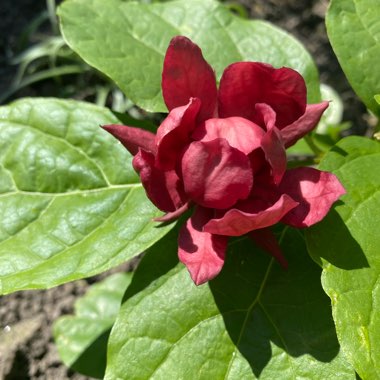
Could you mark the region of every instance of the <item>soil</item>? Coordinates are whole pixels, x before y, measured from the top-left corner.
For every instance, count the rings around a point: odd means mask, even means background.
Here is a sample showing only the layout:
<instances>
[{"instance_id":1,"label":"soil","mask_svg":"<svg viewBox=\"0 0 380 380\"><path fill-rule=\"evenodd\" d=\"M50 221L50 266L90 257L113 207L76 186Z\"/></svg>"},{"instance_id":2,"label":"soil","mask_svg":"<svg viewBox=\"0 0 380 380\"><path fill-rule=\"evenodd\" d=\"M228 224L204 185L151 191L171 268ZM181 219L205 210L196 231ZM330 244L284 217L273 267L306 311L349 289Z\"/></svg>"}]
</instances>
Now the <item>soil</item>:
<instances>
[{"instance_id":1,"label":"soil","mask_svg":"<svg viewBox=\"0 0 380 380\"><path fill-rule=\"evenodd\" d=\"M25 291L2 297L0 301L0 319L3 331L0 335L0 353L1 357L0 368L0 378L12 380L41 379L85 379L85 377L74 374L62 365L52 338L51 327L55 319L64 314L71 313L73 304L76 298L83 295L88 286L87 281L78 281L45 291Z\"/></svg>"},{"instance_id":2,"label":"soil","mask_svg":"<svg viewBox=\"0 0 380 380\"><path fill-rule=\"evenodd\" d=\"M122 271L130 271L136 268L139 257L109 271L90 278L69 283L47 290L37 290L23 291L0 297L0 380L62 380L66 379L81 380L90 380L93 379L74 372L61 363L52 335L52 327L55 320L63 315L72 314L74 303L78 297L82 297L91 285L104 279L111 274Z\"/></svg>"},{"instance_id":3,"label":"soil","mask_svg":"<svg viewBox=\"0 0 380 380\"><path fill-rule=\"evenodd\" d=\"M52 337L51 329L53 321L63 314L72 313L74 300L85 293L90 284L103 277L98 277L87 280L82 280L45 291L26 291L0 297L0 380L46 379L53 380L74 379L78 380L89 379L68 369L60 362ZM365 108L353 92L338 64L327 38L324 22L324 17L328 4L328 0L241 0L233 2L243 4L251 18L265 19L290 32L304 44L315 60L319 69L322 81L336 89L341 96L345 105L344 120L350 120L353 126L349 133L364 134L367 127L367 116ZM48 23L43 24L37 32L25 39L23 35L30 22L45 10L46 5L44 1L26 0L1 0L0 13L0 93L10 85L17 68L7 64L11 58L26 47L26 43L33 44L36 38L40 38L42 33L49 33ZM49 96L55 96L54 86L44 83L37 83L16 96L31 94Z\"/></svg>"}]
</instances>

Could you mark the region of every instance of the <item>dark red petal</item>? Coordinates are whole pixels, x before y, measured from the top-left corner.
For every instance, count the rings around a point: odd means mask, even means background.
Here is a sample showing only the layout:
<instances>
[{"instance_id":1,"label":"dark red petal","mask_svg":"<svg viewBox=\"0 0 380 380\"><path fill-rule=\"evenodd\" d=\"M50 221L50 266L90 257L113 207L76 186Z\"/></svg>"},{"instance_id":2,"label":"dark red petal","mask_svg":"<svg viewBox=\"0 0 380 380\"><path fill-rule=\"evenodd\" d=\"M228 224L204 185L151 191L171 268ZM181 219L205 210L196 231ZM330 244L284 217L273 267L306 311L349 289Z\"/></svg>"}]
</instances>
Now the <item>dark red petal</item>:
<instances>
[{"instance_id":1,"label":"dark red petal","mask_svg":"<svg viewBox=\"0 0 380 380\"><path fill-rule=\"evenodd\" d=\"M287 162L286 153L284 145L281 136L280 132L275 126L263 136L262 141L262 148L264 152L265 157L271 168L272 177L275 184L279 184L286 170Z\"/></svg>"},{"instance_id":2,"label":"dark red petal","mask_svg":"<svg viewBox=\"0 0 380 380\"><path fill-rule=\"evenodd\" d=\"M139 149L140 148L153 153L155 152L155 143L154 145L155 135L148 131L139 128L113 124L111 125L106 125L101 127L111 134L121 142L124 146L132 155L136 155Z\"/></svg>"},{"instance_id":3,"label":"dark red petal","mask_svg":"<svg viewBox=\"0 0 380 380\"><path fill-rule=\"evenodd\" d=\"M200 106L200 100L192 97L186 106L179 107L172 109L166 118L158 128L155 141L157 149L156 160L156 166L161 169L166 170L174 169L176 165L178 155L186 145L190 143L190 135L196 126L195 122Z\"/></svg>"},{"instance_id":4,"label":"dark red petal","mask_svg":"<svg viewBox=\"0 0 380 380\"><path fill-rule=\"evenodd\" d=\"M280 246L275 236L270 228L265 228L263 229L255 230L250 232L248 236L252 238L258 246L264 250L276 259L284 269L288 269L288 263L284 256Z\"/></svg>"},{"instance_id":5,"label":"dark red petal","mask_svg":"<svg viewBox=\"0 0 380 380\"><path fill-rule=\"evenodd\" d=\"M179 236L179 244L178 255L181 262L185 264L190 273L191 277L197 286L208 281L215 277L221 270L223 266L228 239L226 236L213 235L203 231L203 227L212 215L212 210L202 208L198 207L193 215L181 229Z\"/></svg>"},{"instance_id":6,"label":"dark red petal","mask_svg":"<svg viewBox=\"0 0 380 380\"><path fill-rule=\"evenodd\" d=\"M211 67L203 57L201 49L188 38L181 36L177 36L172 39L166 53L163 69L162 78L162 91L165 102L169 110L182 106L188 103L191 97L195 97L201 99L201 107L198 120L202 121L215 116L217 101L217 91L215 75Z\"/></svg>"},{"instance_id":7,"label":"dark red petal","mask_svg":"<svg viewBox=\"0 0 380 380\"><path fill-rule=\"evenodd\" d=\"M293 145L300 139L316 127L323 113L327 108L330 102L324 101L323 102L316 104L307 105L305 113L297 120L291 124L287 126L281 130L281 134L285 144L286 148Z\"/></svg>"},{"instance_id":8,"label":"dark red petal","mask_svg":"<svg viewBox=\"0 0 380 380\"><path fill-rule=\"evenodd\" d=\"M176 210L172 212L169 212L164 215L160 217L155 218L152 220L159 222L169 222L174 220L178 218L185 212L190 209L191 204L189 201L182 206Z\"/></svg>"},{"instance_id":9,"label":"dark red petal","mask_svg":"<svg viewBox=\"0 0 380 380\"><path fill-rule=\"evenodd\" d=\"M226 68L221 79L219 93L219 116L223 117L240 116L250 120L256 122L255 113L255 104L260 103L265 103L271 106L276 113L277 117L276 126L281 129L299 118L305 112L306 104L306 88L304 80L298 72L289 68L284 68L276 69L269 65L257 62L239 62L231 65Z\"/></svg>"},{"instance_id":10,"label":"dark red petal","mask_svg":"<svg viewBox=\"0 0 380 380\"><path fill-rule=\"evenodd\" d=\"M226 140L230 146L235 148L246 154L250 153L255 149L261 146L261 139L265 132L257 125L247 120L240 117L230 117L232 118L220 119L216 118L207 120L201 125L197 127L192 135L192 139L203 141L210 141L218 138L222 138Z\"/></svg>"},{"instance_id":11,"label":"dark red petal","mask_svg":"<svg viewBox=\"0 0 380 380\"><path fill-rule=\"evenodd\" d=\"M148 197L156 207L165 212L172 212L183 206L188 201L184 193L181 182L174 170L168 171L162 171L154 167L155 158L153 154L140 149L133 159L133 167L139 174Z\"/></svg>"},{"instance_id":12,"label":"dark red petal","mask_svg":"<svg viewBox=\"0 0 380 380\"><path fill-rule=\"evenodd\" d=\"M264 103L259 103L255 105L255 119L258 124L259 125L265 130L269 131L270 130L275 126L276 120L276 114L272 108L268 105Z\"/></svg>"},{"instance_id":13,"label":"dark red petal","mask_svg":"<svg viewBox=\"0 0 380 380\"><path fill-rule=\"evenodd\" d=\"M182 177L186 194L197 203L203 206L211 208L228 208L232 206L240 199L245 199L251 191L253 180L252 170L247 156L237 149L230 146L226 140L218 138L214 140L205 142L197 141L190 144L185 151L182 160Z\"/></svg>"},{"instance_id":14,"label":"dark red petal","mask_svg":"<svg viewBox=\"0 0 380 380\"><path fill-rule=\"evenodd\" d=\"M285 223L297 227L305 227L313 225L323 219L330 209L332 205L341 195L345 194L345 190L335 175L331 173L317 170L318 169L302 167L290 170L286 172L279 187L280 191L290 196L300 204L288 213L282 220Z\"/></svg>"},{"instance_id":15,"label":"dark red petal","mask_svg":"<svg viewBox=\"0 0 380 380\"><path fill-rule=\"evenodd\" d=\"M212 219L204 226L204 231L216 234L231 236L238 236L243 235L253 230L260 229L270 226L278 222L292 209L299 204L287 195L282 195L272 206L262 209L262 201L252 200L246 200L244 205L239 206L239 209L235 208L228 211L219 219Z\"/></svg>"},{"instance_id":16,"label":"dark red petal","mask_svg":"<svg viewBox=\"0 0 380 380\"><path fill-rule=\"evenodd\" d=\"M263 151L260 146L260 148L253 151L248 157L249 157L255 182L256 184L256 176L259 172L265 170L268 166L269 168L268 162L267 162ZM268 171L269 173L269 169L268 167Z\"/></svg>"}]
</instances>

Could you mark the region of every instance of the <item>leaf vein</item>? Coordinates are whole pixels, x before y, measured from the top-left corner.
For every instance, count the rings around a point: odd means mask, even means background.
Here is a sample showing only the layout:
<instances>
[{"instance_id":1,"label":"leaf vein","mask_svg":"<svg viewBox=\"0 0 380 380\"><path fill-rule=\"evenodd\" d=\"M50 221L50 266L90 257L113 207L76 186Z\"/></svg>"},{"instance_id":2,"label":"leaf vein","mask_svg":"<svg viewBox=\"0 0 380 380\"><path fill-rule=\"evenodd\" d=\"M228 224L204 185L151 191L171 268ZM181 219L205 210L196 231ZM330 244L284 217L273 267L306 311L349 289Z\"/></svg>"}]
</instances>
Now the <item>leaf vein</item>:
<instances>
[{"instance_id":1,"label":"leaf vein","mask_svg":"<svg viewBox=\"0 0 380 380\"><path fill-rule=\"evenodd\" d=\"M69 250L85 241L90 237L110 219L118 210L117 208L106 217L105 217L101 223L96 226L93 230L84 236L84 238L79 240L74 244L68 247L53 255L50 259L59 257L65 254ZM17 272L17 276L23 273L28 273L29 271L34 270L38 267L40 263L38 263L32 267L28 267L27 269ZM72 270L72 272L76 272L82 263L83 262L83 258L81 255L78 262L77 262L75 270ZM124 199L120 203L120 204L124 203L128 196L132 193L134 189L132 189L128 192L126 192ZM15 275L12 273L2 277L5 279ZM42 265L46 264L48 261L46 260L42 262ZM49 203L51 204L56 199L54 199Z\"/></svg>"},{"instance_id":2,"label":"leaf vein","mask_svg":"<svg viewBox=\"0 0 380 380\"><path fill-rule=\"evenodd\" d=\"M4 244L6 242L14 238L15 237L32 224L36 223L46 212L50 207L52 204L54 200L54 198L50 200L36 217L28 223L24 225L21 229L16 232L16 233L9 236L5 239L1 241L0 242L0 246Z\"/></svg>"},{"instance_id":3,"label":"leaf vein","mask_svg":"<svg viewBox=\"0 0 380 380\"><path fill-rule=\"evenodd\" d=\"M16 121L8 120L9 124L26 128L31 128L36 131L36 132L46 136L54 140L55 139L62 142L63 144L67 146L71 149L75 151L80 155L84 157L96 167L100 173L103 178L104 182L109 186L111 185L105 173L99 164L85 152L85 151L70 143L62 137L55 135L49 134L41 130L37 127L31 124L27 124L23 123L20 121L14 122Z\"/></svg>"},{"instance_id":4,"label":"leaf vein","mask_svg":"<svg viewBox=\"0 0 380 380\"><path fill-rule=\"evenodd\" d=\"M240 312L240 310L232 310L222 314L218 313L200 321L193 326L183 335L176 341L172 343L172 345L168 351L154 370L154 371L150 376L151 378L155 375L161 366L165 363L173 349L184 339L194 330L204 323L208 322L214 319L221 318L223 318L224 315L234 313Z\"/></svg>"},{"instance_id":5,"label":"leaf vein","mask_svg":"<svg viewBox=\"0 0 380 380\"><path fill-rule=\"evenodd\" d=\"M46 197L44 196L51 197L49 196L56 197L62 197L80 195L85 195L93 193L100 192L118 190L126 190L136 188L141 188L143 184L139 183L134 184L116 185L111 185L107 187L102 187L94 189L88 189L72 191L68 192L56 193L45 192L45 193L41 192L25 191L22 190L9 192L0 194L0 198L14 195L37 196Z\"/></svg>"}]
</instances>

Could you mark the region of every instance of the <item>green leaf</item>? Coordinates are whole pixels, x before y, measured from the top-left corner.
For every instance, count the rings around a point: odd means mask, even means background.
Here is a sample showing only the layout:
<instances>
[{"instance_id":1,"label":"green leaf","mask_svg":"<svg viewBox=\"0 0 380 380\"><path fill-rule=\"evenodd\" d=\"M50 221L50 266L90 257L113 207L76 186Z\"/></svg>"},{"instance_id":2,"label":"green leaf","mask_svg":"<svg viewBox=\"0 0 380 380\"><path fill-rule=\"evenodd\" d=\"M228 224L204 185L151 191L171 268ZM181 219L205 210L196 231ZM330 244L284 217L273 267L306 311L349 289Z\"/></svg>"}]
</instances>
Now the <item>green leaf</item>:
<instances>
[{"instance_id":1,"label":"green leaf","mask_svg":"<svg viewBox=\"0 0 380 380\"><path fill-rule=\"evenodd\" d=\"M224 6L213 0L194 0L190 2L185 0L163 3L147 4L117 0L67 0L58 9L62 33L69 46L89 64L104 73L117 83L127 96L139 106L149 111L166 112L161 93L161 73L164 56L170 40L174 35L186 35L201 47L206 58L216 71L219 79L225 67L233 62L250 60L266 62L278 67L289 66L299 71L307 80L309 101L317 102L320 96L317 70L310 56L301 44L285 32L264 21L248 21L234 15Z\"/></svg>"},{"instance_id":2,"label":"green leaf","mask_svg":"<svg viewBox=\"0 0 380 380\"><path fill-rule=\"evenodd\" d=\"M378 70L380 51L380 24L378 21L380 17L380 8L378 0L332 0L326 16L326 22L328 35L335 53L350 83L358 95L371 111L380 116L380 107L374 100L373 96L380 92L380 70Z\"/></svg>"},{"instance_id":3,"label":"green leaf","mask_svg":"<svg viewBox=\"0 0 380 380\"><path fill-rule=\"evenodd\" d=\"M93 285L83 297L78 299L75 304L75 315L61 317L55 323L53 327L53 334L61 359L67 366L72 368L76 371L90 377L103 378L105 373L106 363L107 342L111 328L115 321L120 307L121 300L126 288L130 284L132 277L132 273L118 273L109 277L105 280L97 284Z\"/></svg>"},{"instance_id":4,"label":"green leaf","mask_svg":"<svg viewBox=\"0 0 380 380\"><path fill-rule=\"evenodd\" d=\"M304 139L299 139L296 144L287 149L287 154L291 156L298 155L313 155L314 152L313 151Z\"/></svg>"},{"instance_id":5,"label":"green leaf","mask_svg":"<svg viewBox=\"0 0 380 380\"><path fill-rule=\"evenodd\" d=\"M316 129L316 133L328 135L329 133L329 128L333 125L337 125L342 122L343 112L344 109L342 100L338 93L331 87L325 84L321 84L321 93L322 99L330 101L329 106L323 114L319 123Z\"/></svg>"},{"instance_id":6,"label":"green leaf","mask_svg":"<svg viewBox=\"0 0 380 380\"><path fill-rule=\"evenodd\" d=\"M0 256L2 260L0 267L0 295L21 289L44 288L96 274L119 264L142 252L167 233L171 226L159 228L150 220L157 215L157 209L148 201L137 176L132 169L130 154L113 138L101 129L98 125L118 122L109 110L80 102L51 99L25 99L0 108Z\"/></svg>"},{"instance_id":7,"label":"green leaf","mask_svg":"<svg viewBox=\"0 0 380 380\"><path fill-rule=\"evenodd\" d=\"M380 94L376 95L374 97L377 103L380 105Z\"/></svg>"},{"instance_id":8,"label":"green leaf","mask_svg":"<svg viewBox=\"0 0 380 380\"><path fill-rule=\"evenodd\" d=\"M329 301L322 289L319 281L320 269L308 258L302 234L298 231L289 229L283 234L282 245L290 262L289 271L285 271L265 253L256 249L251 241L243 238L232 240L229 249L227 261L220 275L208 284L197 287L193 284L187 271L182 264L178 263L174 230L147 253L137 270L124 298L124 302L110 336L106 380L120 379L181 379L185 380L200 379L297 379L355 379L354 372L341 355L332 322Z\"/></svg>"},{"instance_id":9,"label":"green leaf","mask_svg":"<svg viewBox=\"0 0 380 380\"><path fill-rule=\"evenodd\" d=\"M380 304L380 263L379 258L380 236L379 232L380 218L380 143L365 138L350 137L340 141L326 156L320 165L321 169L334 172L340 179L346 189L347 193L325 220L311 228L307 234L308 248L313 258L323 266L322 285L332 301L334 318L340 343L344 352L362 379L375 379L380 378Z\"/></svg>"}]
</instances>

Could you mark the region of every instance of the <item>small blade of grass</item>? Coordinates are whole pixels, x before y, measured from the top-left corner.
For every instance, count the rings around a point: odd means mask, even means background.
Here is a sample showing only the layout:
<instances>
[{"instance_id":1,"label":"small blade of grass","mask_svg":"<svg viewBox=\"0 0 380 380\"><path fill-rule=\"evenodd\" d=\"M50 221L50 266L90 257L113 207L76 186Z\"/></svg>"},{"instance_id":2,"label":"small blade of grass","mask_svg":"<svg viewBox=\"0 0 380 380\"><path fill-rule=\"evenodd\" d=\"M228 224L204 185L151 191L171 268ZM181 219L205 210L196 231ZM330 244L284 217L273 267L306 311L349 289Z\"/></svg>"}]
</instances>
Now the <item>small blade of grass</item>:
<instances>
[{"instance_id":1,"label":"small blade of grass","mask_svg":"<svg viewBox=\"0 0 380 380\"><path fill-rule=\"evenodd\" d=\"M28 76L24 78L18 83L13 85L6 91L0 95L0 103L2 103L11 96L17 92L21 89L34 83L50 78L59 77L63 75L78 74L88 70L88 68L84 66L78 65L68 65L44 70L39 72Z\"/></svg>"}]
</instances>

